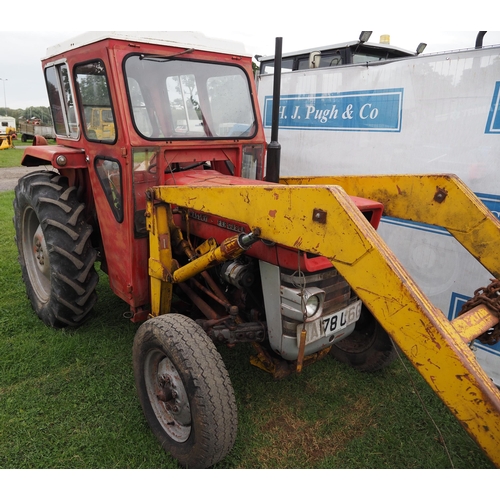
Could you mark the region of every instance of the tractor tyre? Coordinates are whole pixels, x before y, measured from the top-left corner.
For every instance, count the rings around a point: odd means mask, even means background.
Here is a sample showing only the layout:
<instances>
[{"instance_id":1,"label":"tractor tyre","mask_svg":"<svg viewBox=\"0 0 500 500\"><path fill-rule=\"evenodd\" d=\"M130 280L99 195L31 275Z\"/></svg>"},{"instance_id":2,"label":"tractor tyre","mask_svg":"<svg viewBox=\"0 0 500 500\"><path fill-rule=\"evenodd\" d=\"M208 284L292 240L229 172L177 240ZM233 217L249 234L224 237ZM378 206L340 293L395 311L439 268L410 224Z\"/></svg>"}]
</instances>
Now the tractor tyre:
<instances>
[{"instance_id":1,"label":"tractor tyre","mask_svg":"<svg viewBox=\"0 0 500 500\"><path fill-rule=\"evenodd\" d=\"M136 387L144 414L154 434L164 449L186 468L207 468L222 460L234 446L237 430L237 408L231 383L222 359L215 346L200 326L190 318L177 314L169 314L147 320L138 330L133 344L133 359Z\"/></svg>"},{"instance_id":2,"label":"tractor tyre","mask_svg":"<svg viewBox=\"0 0 500 500\"><path fill-rule=\"evenodd\" d=\"M52 172L34 172L20 179L15 189L14 210L14 225L22 275L32 307L45 324L52 327L79 326L87 319L97 299L95 289L98 282L98 275L94 268L96 252L92 247L90 239L92 227L84 221L84 204L78 201L75 187L70 187L66 178Z\"/></svg>"},{"instance_id":3,"label":"tractor tyre","mask_svg":"<svg viewBox=\"0 0 500 500\"><path fill-rule=\"evenodd\" d=\"M359 371L366 372L373 372L384 368L388 366L396 359L397 355L396 347L387 333L376 320L370 312L363 306L361 316L357 323L354 331L347 337L334 344L330 351L330 355L337 360L346 364Z\"/></svg>"}]
</instances>

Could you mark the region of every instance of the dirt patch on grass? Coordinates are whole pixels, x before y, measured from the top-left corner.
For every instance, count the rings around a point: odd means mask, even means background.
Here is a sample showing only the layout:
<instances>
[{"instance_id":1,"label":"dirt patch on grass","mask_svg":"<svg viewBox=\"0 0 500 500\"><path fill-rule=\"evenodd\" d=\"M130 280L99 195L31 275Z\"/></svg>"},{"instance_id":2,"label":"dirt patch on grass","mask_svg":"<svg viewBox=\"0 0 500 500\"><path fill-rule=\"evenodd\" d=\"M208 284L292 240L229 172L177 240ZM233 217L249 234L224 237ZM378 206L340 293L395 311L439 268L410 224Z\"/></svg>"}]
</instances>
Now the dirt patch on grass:
<instances>
[{"instance_id":1,"label":"dirt patch on grass","mask_svg":"<svg viewBox=\"0 0 500 500\"><path fill-rule=\"evenodd\" d=\"M266 439L267 443L258 450L259 462L265 468L293 468L295 463L307 463L310 467L314 467L328 456L334 455L346 447L348 443L354 439L363 435L372 424L372 409L368 399L358 399L344 409L344 412L340 418L334 422L328 419L323 419L311 421L300 416L300 410L289 406L272 404L268 412L272 416L261 425L262 434Z\"/></svg>"},{"instance_id":2,"label":"dirt patch on grass","mask_svg":"<svg viewBox=\"0 0 500 500\"><path fill-rule=\"evenodd\" d=\"M0 192L14 190L15 186L17 185L18 179L34 171L41 170L55 170L49 167L41 166L43 167L10 167L0 168Z\"/></svg>"}]
</instances>

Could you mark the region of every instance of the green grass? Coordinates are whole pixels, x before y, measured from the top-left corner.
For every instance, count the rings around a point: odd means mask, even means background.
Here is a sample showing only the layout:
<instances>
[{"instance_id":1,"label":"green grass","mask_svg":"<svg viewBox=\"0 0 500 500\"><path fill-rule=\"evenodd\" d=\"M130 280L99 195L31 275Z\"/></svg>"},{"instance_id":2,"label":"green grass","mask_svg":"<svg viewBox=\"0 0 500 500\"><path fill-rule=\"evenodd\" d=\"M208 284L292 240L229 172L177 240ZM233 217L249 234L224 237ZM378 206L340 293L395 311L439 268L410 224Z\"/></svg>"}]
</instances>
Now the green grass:
<instances>
[{"instance_id":1,"label":"green grass","mask_svg":"<svg viewBox=\"0 0 500 500\"><path fill-rule=\"evenodd\" d=\"M14 143L15 148L3 150L0 150L0 168L21 166L21 162L23 157L24 151L25 146L31 145L31 142L23 142L18 138ZM55 144L55 140L49 140L49 144ZM21 150L20 146L24 146Z\"/></svg>"},{"instance_id":2,"label":"green grass","mask_svg":"<svg viewBox=\"0 0 500 500\"><path fill-rule=\"evenodd\" d=\"M45 327L33 312L27 300L18 265L12 223L13 192L0 193L0 298L2 306L0 323L0 467L10 469L75 468L177 468L177 463L164 452L149 430L136 396L133 378L131 352L136 326L122 316L128 307L110 292L105 275L101 274L98 305L90 322L75 330L56 330ZM358 373L329 358L304 369L303 374L278 381L249 364L250 345L241 345L232 349L220 348L233 383L239 411L239 431L234 450L216 467L242 469L279 468L300 469L319 468L420 468L433 469L450 468L451 464L438 432L419 402L405 367L409 369L416 387L443 436L455 468L492 468L491 464L447 409L408 363L397 362L388 369L375 374Z\"/></svg>"},{"instance_id":3,"label":"green grass","mask_svg":"<svg viewBox=\"0 0 500 500\"><path fill-rule=\"evenodd\" d=\"M10 167L21 166L21 161L23 156L24 150L17 147L10 149L0 150L0 168L5 167ZM21 141L17 140L13 142L16 147L22 144ZM26 145L26 143L23 144Z\"/></svg>"}]
</instances>

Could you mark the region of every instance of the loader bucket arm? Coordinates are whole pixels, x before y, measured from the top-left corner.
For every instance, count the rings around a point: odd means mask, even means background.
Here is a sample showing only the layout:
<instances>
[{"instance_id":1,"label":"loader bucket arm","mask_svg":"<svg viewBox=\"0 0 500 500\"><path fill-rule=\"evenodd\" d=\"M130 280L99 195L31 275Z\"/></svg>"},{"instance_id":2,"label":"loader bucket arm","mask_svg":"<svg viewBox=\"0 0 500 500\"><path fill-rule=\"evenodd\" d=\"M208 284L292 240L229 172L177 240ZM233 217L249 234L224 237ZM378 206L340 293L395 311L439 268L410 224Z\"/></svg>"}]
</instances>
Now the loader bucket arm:
<instances>
[{"instance_id":1,"label":"loader bucket arm","mask_svg":"<svg viewBox=\"0 0 500 500\"><path fill-rule=\"evenodd\" d=\"M266 186L196 187L182 186L153 188L147 210L152 256L159 256L154 264L155 272L151 274L152 290L162 288L158 281L167 280L171 269L160 270L170 262L168 244L167 227L157 220L164 217L162 202L211 214L248 224L252 231L260 232L260 237L299 250L325 256L330 260L436 393L443 401L496 466L500 466L500 393L479 365L464 339L476 335L477 331L497 322L483 307L479 313L470 315L458 325L447 320L440 310L432 305L381 238L354 204L344 189L337 185L273 185ZM360 190L355 195L375 197L373 189L368 195ZM319 211L324 215L320 218L314 217ZM162 252L167 252L167 256L162 258ZM408 190L412 181L408 178ZM451 198L451 187L447 195ZM498 224L495 231L500 234Z\"/></svg>"},{"instance_id":2,"label":"loader bucket arm","mask_svg":"<svg viewBox=\"0 0 500 500\"><path fill-rule=\"evenodd\" d=\"M500 222L459 178L451 173L442 175L395 175L361 176L309 177L284 177L279 181L288 185L340 185L348 194L376 200L384 205L384 215L401 219L444 227L460 243L496 278L500 278Z\"/></svg>"}]
</instances>

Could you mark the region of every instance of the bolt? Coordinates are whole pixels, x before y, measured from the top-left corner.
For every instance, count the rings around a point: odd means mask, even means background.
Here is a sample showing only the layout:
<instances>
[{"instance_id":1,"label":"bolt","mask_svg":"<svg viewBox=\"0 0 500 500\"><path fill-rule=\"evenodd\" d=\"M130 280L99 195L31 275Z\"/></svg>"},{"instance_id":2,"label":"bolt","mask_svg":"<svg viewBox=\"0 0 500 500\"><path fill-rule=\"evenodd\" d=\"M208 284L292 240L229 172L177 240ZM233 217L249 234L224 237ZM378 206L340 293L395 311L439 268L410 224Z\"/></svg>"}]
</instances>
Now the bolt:
<instances>
[{"instance_id":1,"label":"bolt","mask_svg":"<svg viewBox=\"0 0 500 500\"><path fill-rule=\"evenodd\" d=\"M326 224L327 212L323 210L319 209L314 209L313 212L313 221L324 224Z\"/></svg>"},{"instance_id":2,"label":"bolt","mask_svg":"<svg viewBox=\"0 0 500 500\"><path fill-rule=\"evenodd\" d=\"M447 197L448 193L445 189L441 188L438 187L435 194L434 199L437 203L442 203L445 199Z\"/></svg>"}]
</instances>

